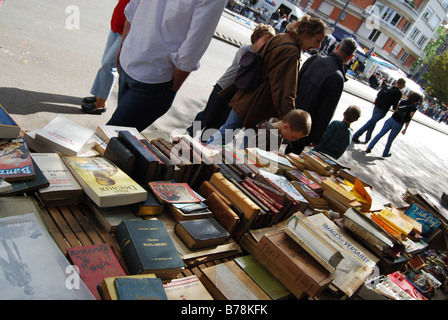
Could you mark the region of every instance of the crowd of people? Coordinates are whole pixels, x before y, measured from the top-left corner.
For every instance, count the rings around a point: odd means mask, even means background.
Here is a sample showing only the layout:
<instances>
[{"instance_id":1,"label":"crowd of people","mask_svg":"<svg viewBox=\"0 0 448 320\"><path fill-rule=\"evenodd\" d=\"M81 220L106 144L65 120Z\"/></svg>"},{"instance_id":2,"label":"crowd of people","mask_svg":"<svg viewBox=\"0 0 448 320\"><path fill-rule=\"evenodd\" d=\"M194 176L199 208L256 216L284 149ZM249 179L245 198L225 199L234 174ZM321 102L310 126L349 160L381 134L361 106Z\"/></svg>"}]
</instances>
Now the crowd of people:
<instances>
[{"instance_id":1,"label":"crowd of people","mask_svg":"<svg viewBox=\"0 0 448 320\"><path fill-rule=\"evenodd\" d=\"M352 141L353 133L350 125L360 117L360 108L352 105L345 111L343 119L331 122L347 79L345 75L346 67L353 59L358 44L351 38L345 38L324 56L317 53L330 29L323 20L306 15L297 21L288 21L288 17L277 12L270 17L270 24L259 24L252 33L250 45L240 47L228 69L217 81L204 109L196 115L193 122L186 132L208 144L226 144L232 141L236 132L254 132L253 139L244 139L242 147L255 146L268 150L276 150L300 154L305 147L310 146L337 159L343 154ZM199 68L199 61L207 49L227 0L205 0L201 2L186 0L182 3L160 0L119 0L112 17L110 39L107 43L102 63L91 92L93 96L84 98L82 109L88 114L103 114L112 87L117 77L119 82L118 105L107 125L136 127L141 132L169 110L178 91L190 73ZM261 61L255 87L250 89L242 87L237 81L242 60ZM391 119L407 126L417 106L414 98L407 99L404 105L394 100L385 109L391 106L398 111L406 109L407 116L395 116ZM376 122L385 115L383 108L380 116L375 110L371 121L362 130L371 132ZM306 52L317 52L300 67L301 53ZM400 99L402 86L388 86L384 87L399 90ZM388 123L394 134L399 126ZM360 132L356 132L354 141L359 141ZM366 151L370 152L373 147L373 141ZM390 151L386 150L383 156L390 156ZM381 134L385 134L388 128L383 128ZM375 143L381 137L375 137Z\"/></svg>"}]
</instances>

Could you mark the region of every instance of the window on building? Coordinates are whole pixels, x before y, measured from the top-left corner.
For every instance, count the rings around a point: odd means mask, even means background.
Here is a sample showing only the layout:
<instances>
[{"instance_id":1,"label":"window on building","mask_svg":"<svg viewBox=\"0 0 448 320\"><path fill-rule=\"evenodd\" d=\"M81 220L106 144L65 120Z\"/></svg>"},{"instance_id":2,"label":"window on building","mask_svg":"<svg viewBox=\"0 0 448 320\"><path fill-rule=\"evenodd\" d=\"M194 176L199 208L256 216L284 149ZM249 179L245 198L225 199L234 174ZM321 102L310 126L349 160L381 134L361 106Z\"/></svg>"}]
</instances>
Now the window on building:
<instances>
[{"instance_id":1,"label":"window on building","mask_svg":"<svg viewBox=\"0 0 448 320\"><path fill-rule=\"evenodd\" d=\"M401 20L402 16L397 13L396 12L392 19L390 23L392 26L396 26L399 22Z\"/></svg>"},{"instance_id":2,"label":"window on building","mask_svg":"<svg viewBox=\"0 0 448 320\"><path fill-rule=\"evenodd\" d=\"M411 40L415 42L415 41L417 37L420 33L420 30L418 28L414 28L410 34L409 37Z\"/></svg>"},{"instance_id":3,"label":"window on building","mask_svg":"<svg viewBox=\"0 0 448 320\"><path fill-rule=\"evenodd\" d=\"M429 23L428 23L432 30L434 30L439 27L441 20L437 15L435 15L430 19Z\"/></svg>"},{"instance_id":4,"label":"window on building","mask_svg":"<svg viewBox=\"0 0 448 320\"><path fill-rule=\"evenodd\" d=\"M404 63L405 63L407 58L408 58L409 54L409 53L405 51L401 56L399 60Z\"/></svg>"},{"instance_id":5,"label":"window on building","mask_svg":"<svg viewBox=\"0 0 448 320\"><path fill-rule=\"evenodd\" d=\"M369 36L368 39L372 41L372 42L376 42L378 38L381 34L381 31L380 31L376 29L374 29Z\"/></svg>"},{"instance_id":6,"label":"window on building","mask_svg":"<svg viewBox=\"0 0 448 320\"><path fill-rule=\"evenodd\" d=\"M423 48L426 44L428 39L425 35L422 35L416 44L419 48Z\"/></svg>"},{"instance_id":7,"label":"window on building","mask_svg":"<svg viewBox=\"0 0 448 320\"><path fill-rule=\"evenodd\" d=\"M429 21L434 13L434 10L432 8L428 7L422 16L422 19L426 21L426 22L430 22Z\"/></svg>"},{"instance_id":8,"label":"window on building","mask_svg":"<svg viewBox=\"0 0 448 320\"><path fill-rule=\"evenodd\" d=\"M386 22L389 22L392 18L395 13L396 12L389 8L387 8L384 12L381 18L383 20Z\"/></svg>"},{"instance_id":9,"label":"window on building","mask_svg":"<svg viewBox=\"0 0 448 320\"><path fill-rule=\"evenodd\" d=\"M390 49L394 46L395 42L395 41L391 39L389 43L388 48Z\"/></svg>"}]
</instances>

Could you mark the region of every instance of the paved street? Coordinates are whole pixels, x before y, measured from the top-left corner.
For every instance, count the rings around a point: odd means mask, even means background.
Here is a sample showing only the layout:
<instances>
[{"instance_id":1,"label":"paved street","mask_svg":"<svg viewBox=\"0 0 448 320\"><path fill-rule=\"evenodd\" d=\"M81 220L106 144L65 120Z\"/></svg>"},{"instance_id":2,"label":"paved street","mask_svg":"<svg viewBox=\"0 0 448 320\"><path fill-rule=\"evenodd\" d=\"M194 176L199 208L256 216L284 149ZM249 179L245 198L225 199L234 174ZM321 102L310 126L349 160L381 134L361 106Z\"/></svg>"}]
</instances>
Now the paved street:
<instances>
[{"instance_id":1,"label":"paved street","mask_svg":"<svg viewBox=\"0 0 448 320\"><path fill-rule=\"evenodd\" d=\"M90 1L78 0L75 7L67 0L40 1L34 0L8 0L3 2L0 11L0 103L5 107L24 130L37 130L60 114L84 126L95 129L97 125L107 123L116 106L117 88L113 91L106 113L97 116L82 113L80 107L82 97L87 96L99 66L110 24L110 16L117 1L107 0ZM444 192L448 192L448 153L447 142L448 126L439 124L419 113L405 134L396 138L391 151L393 155L389 158L380 157L387 137L381 139L370 155L365 153L365 145L352 145L340 160L362 178L370 182L381 196L398 206L404 205L400 195L408 188L417 188L438 198ZM178 93L172 109L143 132L155 135L169 134L175 129L184 129L204 106L215 82L230 64L238 47L215 37L201 62L201 68L192 74ZM370 118L375 91L359 82L349 79L334 118L341 119L344 110L351 104L358 104L362 110L362 118L352 126L355 131ZM251 28L239 19L224 12L216 32L243 43L249 43ZM71 18L79 11L79 29L71 29L76 21ZM383 121L376 126L375 134L382 128Z\"/></svg>"}]
</instances>

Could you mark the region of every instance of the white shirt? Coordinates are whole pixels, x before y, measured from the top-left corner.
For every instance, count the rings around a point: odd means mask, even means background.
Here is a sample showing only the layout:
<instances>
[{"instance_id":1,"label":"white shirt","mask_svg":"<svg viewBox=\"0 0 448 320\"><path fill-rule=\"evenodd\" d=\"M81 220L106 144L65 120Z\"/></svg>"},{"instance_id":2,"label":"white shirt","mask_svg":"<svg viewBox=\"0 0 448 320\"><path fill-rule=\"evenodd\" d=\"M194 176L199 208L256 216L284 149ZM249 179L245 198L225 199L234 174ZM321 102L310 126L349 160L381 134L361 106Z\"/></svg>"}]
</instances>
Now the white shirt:
<instances>
[{"instance_id":1,"label":"white shirt","mask_svg":"<svg viewBox=\"0 0 448 320\"><path fill-rule=\"evenodd\" d=\"M131 28L124 42L120 56L120 63L125 72L134 79L141 82L152 84L172 81L175 67L183 71L191 72L199 69L199 61L208 47L225 6L226 0L131 0L125 9L126 18L131 24Z\"/></svg>"}]
</instances>

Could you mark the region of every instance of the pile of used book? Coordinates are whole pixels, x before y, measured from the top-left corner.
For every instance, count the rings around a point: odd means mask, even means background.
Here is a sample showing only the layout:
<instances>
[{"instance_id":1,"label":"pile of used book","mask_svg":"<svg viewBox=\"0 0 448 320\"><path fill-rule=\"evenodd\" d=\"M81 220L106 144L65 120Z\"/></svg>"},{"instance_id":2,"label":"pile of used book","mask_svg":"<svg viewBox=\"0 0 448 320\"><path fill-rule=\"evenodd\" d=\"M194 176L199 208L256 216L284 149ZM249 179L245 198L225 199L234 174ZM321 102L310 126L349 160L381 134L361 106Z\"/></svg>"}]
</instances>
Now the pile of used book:
<instances>
[{"instance_id":1,"label":"pile of used book","mask_svg":"<svg viewBox=\"0 0 448 320\"><path fill-rule=\"evenodd\" d=\"M257 300L302 299L368 299L411 300L444 299L448 293L446 236L448 213L436 200L411 188L404 197L410 206L399 209L381 202L370 184L353 175L333 159L307 148L300 154L283 155L254 148L240 150L222 146L206 146L189 136L145 137L134 128L99 125L94 132L60 116L37 131L23 133L3 108L0 130L2 140L0 159L0 233L2 237L1 257L8 257L13 264L11 247L21 257L16 271L28 276L20 286L10 280L14 275L0 275L0 299L47 298L62 299L197 299ZM86 203L102 227L116 239L125 261L120 261L108 244L68 248L66 255L62 254L38 214L6 215L9 200L24 195L31 196L46 207ZM75 264L80 270L81 290L67 293L64 269ZM228 257L228 261L201 268L200 274L186 276L182 272L196 262ZM35 268L32 263L37 255L45 256Z\"/></svg>"}]
</instances>

